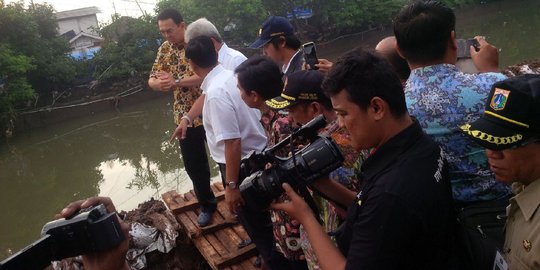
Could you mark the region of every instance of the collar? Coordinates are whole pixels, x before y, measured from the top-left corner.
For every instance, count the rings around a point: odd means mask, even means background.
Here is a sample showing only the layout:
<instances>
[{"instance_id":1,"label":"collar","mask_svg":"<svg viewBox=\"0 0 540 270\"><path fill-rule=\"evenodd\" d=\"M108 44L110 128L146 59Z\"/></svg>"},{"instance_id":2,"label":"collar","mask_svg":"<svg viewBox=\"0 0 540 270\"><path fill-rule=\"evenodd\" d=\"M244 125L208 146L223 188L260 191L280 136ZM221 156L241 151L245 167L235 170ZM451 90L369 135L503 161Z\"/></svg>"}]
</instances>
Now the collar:
<instances>
[{"instance_id":1,"label":"collar","mask_svg":"<svg viewBox=\"0 0 540 270\"><path fill-rule=\"evenodd\" d=\"M459 72L459 69L454 65L446 63L442 63L444 64L439 64L428 66L418 68L411 70L411 75L422 76L422 77L427 76L429 76L435 74L455 72Z\"/></svg>"},{"instance_id":2,"label":"collar","mask_svg":"<svg viewBox=\"0 0 540 270\"><path fill-rule=\"evenodd\" d=\"M209 86L209 83L223 71L226 69L220 64L218 64L210 71L204 79L201 85L201 89L204 91L207 91L207 87Z\"/></svg>"},{"instance_id":3,"label":"collar","mask_svg":"<svg viewBox=\"0 0 540 270\"><path fill-rule=\"evenodd\" d=\"M371 179L396 161L396 160L402 153L406 151L422 137L423 133L422 129L419 124L415 119L412 124L394 136L381 146L365 160L361 168L363 175L363 179Z\"/></svg>"},{"instance_id":4,"label":"collar","mask_svg":"<svg viewBox=\"0 0 540 270\"><path fill-rule=\"evenodd\" d=\"M511 200L515 200L521 211L526 221L530 220L540 205L540 179L538 179L526 186L520 183L514 183L512 187L516 194Z\"/></svg>"},{"instance_id":5,"label":"collar","mask_svg":"<svg viewBox=\"0 0 540 270\"><path fill-rule=\"evenodd\" d=\"M298 50L291 58L287 64L282 66L283 73L286 73L294 59L296 58L301 51L302 50Z\"/></svg>"},{"instance_id":6,"label":"collar","mask_svg":"<svg viewBox=\"0 0 540 270\"><path fill-rule=\"evenodd\" d=\"M171 43L168 41L166 42L169 42L170 46L175 49L180 50L184 49L184 47L185 43Z\"/></svg>"},{"instance_id":7,"label":"collar","mask_svg":"<svg viewBox=\"0 0 540 270\"><path fill-rule=\"evenodd\" d=\"M224 58L226 53L229 49L229 47L224 43L226 42L223 42L221 47L219 51L218 52L218 62L221 63L222 63L223 59Z\"/></svg>"}]
</instances>

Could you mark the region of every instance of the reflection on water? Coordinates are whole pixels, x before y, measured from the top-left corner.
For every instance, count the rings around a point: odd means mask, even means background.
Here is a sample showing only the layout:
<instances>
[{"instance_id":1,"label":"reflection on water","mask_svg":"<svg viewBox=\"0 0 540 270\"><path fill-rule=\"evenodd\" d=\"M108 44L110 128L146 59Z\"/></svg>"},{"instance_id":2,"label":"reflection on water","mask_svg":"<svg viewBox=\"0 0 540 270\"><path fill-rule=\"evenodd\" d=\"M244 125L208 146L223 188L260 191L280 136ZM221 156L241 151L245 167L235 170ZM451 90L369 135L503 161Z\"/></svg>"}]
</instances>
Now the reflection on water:
<instances>
[{"instance_id":1,"label":"reflection on water","mask_svg":"<svg viewBox=\"0 0 540 270\"><path fill-rule=\"evenodd\" d=\"M168 140L174 127L170 113L169 97L156 99L129 108L121 113L106 113L24 134L0 149L0 206L3 216L0 226L0 258L4 258L10 249L16 251L38 238L41 227L69 202L96 195L112 197L118 208L122 210L130 210L151 197L159 199L162 193L171 190L185 192L191 189L191 184L185 172L180 158L178 145L169 145ZM213 163L212 176L218 176L217 167Z\"/></svg>"},{"instance_id":2,"label":"reflection on water","mask_svg":"<svg viewBox=\"0 0 540 270\"><path fill-rule=\"evenodd\" d=\"M0 224L0 259L5 258L9 250L16 251L37 239L40 230L44 223L52 219L54 214L71 201L97 195L112 197L119 209L129 210L151 197L159 198L162 193L174 189L184 193L192 186L183 168L177 144L171 145L167 142L173 129L169 102L171 98L168 94L165 98L152 100L123 109L121 113L105 113L21 134L8 145L0 145L0 210L2 217ZM457 36L464 38L480 35L488 36L488 41L501 48L501 66L514 64L520 61L539 57L540 36L535 32L540 26L540 0L507 0L458 11ZM362 38L342 39L328 46L326 55L321 55L332 59L339 54L364 42L373 46L385 33L374 33L370 40ZM212 163L212 177L217 180L218 172L216 165ZM325 46L320 46L322 53Z\"/></svg>"}]
</instances>

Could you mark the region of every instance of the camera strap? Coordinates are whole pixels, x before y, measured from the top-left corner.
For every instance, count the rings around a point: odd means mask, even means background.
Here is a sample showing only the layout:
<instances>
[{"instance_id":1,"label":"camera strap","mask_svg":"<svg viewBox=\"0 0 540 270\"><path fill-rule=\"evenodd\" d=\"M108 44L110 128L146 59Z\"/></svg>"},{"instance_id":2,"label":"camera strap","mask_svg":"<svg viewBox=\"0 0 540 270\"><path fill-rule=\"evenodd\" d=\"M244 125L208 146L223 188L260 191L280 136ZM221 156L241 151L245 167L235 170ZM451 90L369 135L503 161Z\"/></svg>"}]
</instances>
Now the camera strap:
<instances>
[{"instance_id":1,"label":"camera strap","mask_svg":"<svg viewBox=\"0 0 540 270\"><path fill-rule=\"evenodd\" d=\"M43 269L52 263L50 260L52 257L51 250L53 250L52 245L54 244L51 235L47 234L28 246L22 250L14 254L0 263L0 270L20 270Z\"/></svg>"}]
</instances>

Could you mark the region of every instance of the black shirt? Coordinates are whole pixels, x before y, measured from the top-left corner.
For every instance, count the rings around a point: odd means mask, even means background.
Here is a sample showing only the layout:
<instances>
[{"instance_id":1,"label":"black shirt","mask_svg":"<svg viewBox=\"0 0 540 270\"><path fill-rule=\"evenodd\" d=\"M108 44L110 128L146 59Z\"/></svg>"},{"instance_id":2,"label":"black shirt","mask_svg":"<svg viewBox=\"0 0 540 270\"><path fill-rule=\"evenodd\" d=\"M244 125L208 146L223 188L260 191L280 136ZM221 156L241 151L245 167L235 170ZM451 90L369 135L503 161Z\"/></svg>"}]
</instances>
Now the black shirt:
<instances>
[{"instance_id":1,"label":"black shirt","mask_svg":"<svg viewBox=\"0 0 540 270\"><path fill-rule=\"evenodd\" d=\"M446 175L446 164L442 149L424 133L416 120L412 125L402 131L376 150L363 164L361 177L363 184L357 200L349 209L344 231L337 238L339 247L347 259L346 269L445 269L450 255L451 240L454 235L453 226L455 218L450 184Z\"/></svg>"}]
</instances>

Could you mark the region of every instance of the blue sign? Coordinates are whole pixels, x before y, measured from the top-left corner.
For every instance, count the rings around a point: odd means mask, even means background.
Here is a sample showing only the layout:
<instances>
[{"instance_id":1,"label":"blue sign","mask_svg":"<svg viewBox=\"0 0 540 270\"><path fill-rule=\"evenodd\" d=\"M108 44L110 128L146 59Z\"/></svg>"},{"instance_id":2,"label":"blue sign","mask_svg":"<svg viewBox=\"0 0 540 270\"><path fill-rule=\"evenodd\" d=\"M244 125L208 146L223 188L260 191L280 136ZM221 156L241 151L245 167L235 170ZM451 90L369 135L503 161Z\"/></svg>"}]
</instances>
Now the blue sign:
<instances>
[{"instance_id":1,"label":"blue sign","mask_svg":"<svg viewBox=\"0 0 540 270\"><path fill-rule=\"evenodd\" d=\"M307 19L313 16L313 12L312 10L308 8L297 7L293 9L294 14L297 19ZM293 15L291 12L287 12L287 19L291 20L293 19Z\"/></svg>"}]
</instances>

